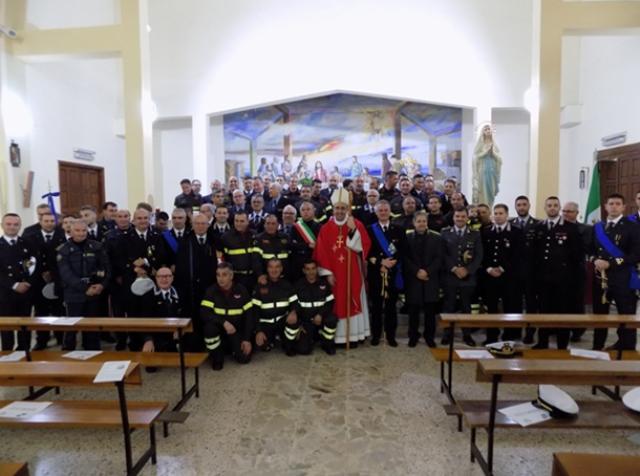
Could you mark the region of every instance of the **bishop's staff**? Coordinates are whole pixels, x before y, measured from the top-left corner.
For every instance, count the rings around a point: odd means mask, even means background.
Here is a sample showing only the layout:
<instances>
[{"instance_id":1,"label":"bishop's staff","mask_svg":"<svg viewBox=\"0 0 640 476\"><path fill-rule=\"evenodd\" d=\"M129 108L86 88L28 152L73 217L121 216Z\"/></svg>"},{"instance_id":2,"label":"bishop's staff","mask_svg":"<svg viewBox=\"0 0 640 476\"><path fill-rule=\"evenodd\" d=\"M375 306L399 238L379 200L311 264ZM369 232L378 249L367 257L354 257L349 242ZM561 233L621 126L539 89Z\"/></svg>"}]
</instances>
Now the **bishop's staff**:
<instances>
[{"instance_id":1,"label":"bishop's staff","mask_svg":"<svg viewBox=\"0 0 640 476\"><path fill-rule=\"evenodd\" d=\"M347 250L347 304L346 327L346 350L350 351L350 322L351 300L352 298L351 293L352 289L351 250L348 245L349 231L348 222L347 225L347 239L345 242ZM348 195L347 222L351 218L352 196L350 191L347 191Z\"/></svg>"}]
</instances>

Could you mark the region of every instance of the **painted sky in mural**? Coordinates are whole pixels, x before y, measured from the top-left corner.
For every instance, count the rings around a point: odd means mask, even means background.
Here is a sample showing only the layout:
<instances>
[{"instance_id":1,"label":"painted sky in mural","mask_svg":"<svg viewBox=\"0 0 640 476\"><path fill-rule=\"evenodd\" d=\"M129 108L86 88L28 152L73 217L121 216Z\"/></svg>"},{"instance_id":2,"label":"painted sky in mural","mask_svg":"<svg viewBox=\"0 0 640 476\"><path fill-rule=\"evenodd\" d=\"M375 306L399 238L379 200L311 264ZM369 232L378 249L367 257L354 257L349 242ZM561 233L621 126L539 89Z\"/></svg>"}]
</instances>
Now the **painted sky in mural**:
<instances>
[{"instance_id":1,"label":"painted sky in mural","mask_svg":"<svg viewBox=\"0 0 640 476\"><path fill-rule=\"evenodd\" d=\"M366 174L380 176L389 168L412 175L419 172L435 174L437 181L449 176L460 177L461 137L462 109L434 105L347 94L335 94L317 98L238 112L224 116L225 160L227 176L262 175L297 175L299 179L319 177L323 180L333 172L337 172L344 178L351 178L355 175Z\"/></svg>"}]
</instances>

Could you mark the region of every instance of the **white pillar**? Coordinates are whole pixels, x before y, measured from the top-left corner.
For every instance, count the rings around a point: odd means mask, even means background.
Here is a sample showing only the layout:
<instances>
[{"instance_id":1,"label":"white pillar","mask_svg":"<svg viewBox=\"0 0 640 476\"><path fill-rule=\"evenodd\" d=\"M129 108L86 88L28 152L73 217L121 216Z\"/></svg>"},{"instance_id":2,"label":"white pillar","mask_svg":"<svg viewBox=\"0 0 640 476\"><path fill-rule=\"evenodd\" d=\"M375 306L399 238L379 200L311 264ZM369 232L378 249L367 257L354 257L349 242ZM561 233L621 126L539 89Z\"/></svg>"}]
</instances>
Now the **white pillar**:
<instances>
[{"instance_id":1,"label":"white pillar","mask_svg":"<svg viewBox=\"0 0 640 476\"><path fill-rule=\"evenodd\" d=\"M200 180L202 184L201 192L204 196L209 193L208 158L208 133L209 117L204 113L199 113L192 116L192 142L193 164L193 178Z\"/></svg>"},{"instance_id":2,"label":"white pillar","mask_svg":"<svg viewBox=\"0 0 640 476\"><path fill-rule=\"evenodd\" d=\"M225 155L224 136L223 117L222 115L210 117L210 149L209 160L211 179L216 178L223 181L226 180L225 173Z\"/></svg>"}]
</instances>

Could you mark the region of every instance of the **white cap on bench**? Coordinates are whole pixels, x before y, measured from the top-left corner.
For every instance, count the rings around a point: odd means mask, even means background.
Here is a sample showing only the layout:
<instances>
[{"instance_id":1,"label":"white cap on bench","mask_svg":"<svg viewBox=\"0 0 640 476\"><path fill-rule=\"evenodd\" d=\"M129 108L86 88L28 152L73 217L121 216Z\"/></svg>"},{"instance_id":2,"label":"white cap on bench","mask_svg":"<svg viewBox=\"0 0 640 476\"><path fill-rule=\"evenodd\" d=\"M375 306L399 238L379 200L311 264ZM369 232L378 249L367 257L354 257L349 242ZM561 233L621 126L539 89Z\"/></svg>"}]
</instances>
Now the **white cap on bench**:
<instances>
[{"instance_id":1,"label":"white cap on bench","mask_svg":"<svg viewBox=\"0 0 640 476\"><path fill-rule=\"evenodd\" d=\"M631 410L636 412L640 412L640 386L626 392L622 399L624 405Z\"/></svg>"},{"instance_id":2,"label":"white cap on bench","mask_svg":"<svg viewBox=\"0 0 640 476\"><path fill-rule=\"evenodd\" d=\"M534 404L538 407L547 410L552 418L568 418L575 417L579 411L578 405L572 397L564 391L553 385L539 385L538 390L538 397Z\"/></svg>"}]
</instances>

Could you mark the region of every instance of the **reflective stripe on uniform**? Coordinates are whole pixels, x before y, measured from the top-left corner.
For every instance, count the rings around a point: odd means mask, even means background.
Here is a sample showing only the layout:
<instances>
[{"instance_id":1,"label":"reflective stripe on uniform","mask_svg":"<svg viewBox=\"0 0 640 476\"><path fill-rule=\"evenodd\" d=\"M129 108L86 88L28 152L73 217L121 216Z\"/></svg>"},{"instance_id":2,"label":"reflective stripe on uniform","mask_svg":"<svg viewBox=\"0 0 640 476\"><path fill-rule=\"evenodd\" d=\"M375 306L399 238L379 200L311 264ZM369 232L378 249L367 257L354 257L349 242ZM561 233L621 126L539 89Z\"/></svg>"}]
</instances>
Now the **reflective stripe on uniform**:
<instances>
[{"instance_id":1,"label":"reflective stripe on uniform","mask_svg":"<svg viewBox=\"0 0 640 476\"><path fill-rule=\"evenodd\" d=\"M207 307L213 309L214 309L214 304L212 301L206 300L202 300L201 302L201 306L203 307Z\"/></svg>"},{"instance_id":2,"label":"reflective stripe on uniform","mask_svg":"<svg viewBox=\"0 0 640 476\"><path fill-rule=\"evenodd\" d=\"M284 314L270 319L265 318L261 318L260 317L259 322L263 323L267 323L272 324L279 321L280 320L286 316L288 314Z\"/></svg>"},{"instance_id":3,"label":"reflective stripe on uniform","mask_svg":"<svg viewBox=\"0 0 640 476\"><path fill-rule=\"evenodd\" d=\"M289 340L295 340L298 334L300 329L299 328L293 329L290 328L285 326L284 330L285 332L285 337Z\"/></svg>"},{"instance_id":4,"label":"reflective stripe on uniform","mask_svg":"<svg viewBox=\"0 0 640 476\"><path fill-rule=\"evenodd\" d=\"M226 309L217 307L213 307L214 313L220 315L229 315L229 316L242 314L245 310L242 308L238 308Z\"/></svg>"},{"instance_id":5,"label":"reflective stripe on uniform","mask_svg":"<svg viewBox=\"0 0 640 476\"><path fill-rule=\"evenodd\" d=\"M207 349L211 351L216 349L216 348L220 346L221 342L221 337L219 336L214 336L216 337L208 338L205 337L205 345Z\"/></svg>"},{"instance_id":6,"label":"reflective stripe on uniform","mask_svg":"<svg viewBox=\"0 0 640 476\"><path fill-rule=\"evenodd\" d=\"M230 256L246 254L252 253L254 250L254 248L243 248L233 249L225 248L225 254L229 255Z\"/></svg>"},{"instance_id":7,"label":"reflective stripe on uniform","mask_svg":"<svg viewBox=\"0 0 640 476\"><path fill-rule=\"evenodd\" d=\"M261 255L263 259L275 259L273 258L281 259L285 259L289 257L289 253L288 252L278 253L265 253L262 249L258 248L254 248L255 251Z\"/></svg>"}]
</instances>

